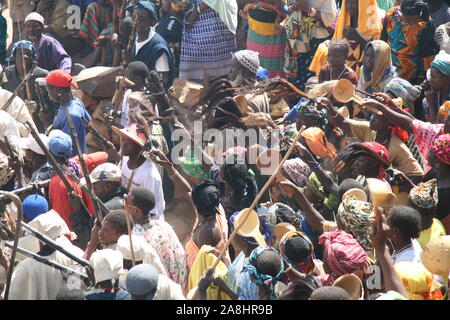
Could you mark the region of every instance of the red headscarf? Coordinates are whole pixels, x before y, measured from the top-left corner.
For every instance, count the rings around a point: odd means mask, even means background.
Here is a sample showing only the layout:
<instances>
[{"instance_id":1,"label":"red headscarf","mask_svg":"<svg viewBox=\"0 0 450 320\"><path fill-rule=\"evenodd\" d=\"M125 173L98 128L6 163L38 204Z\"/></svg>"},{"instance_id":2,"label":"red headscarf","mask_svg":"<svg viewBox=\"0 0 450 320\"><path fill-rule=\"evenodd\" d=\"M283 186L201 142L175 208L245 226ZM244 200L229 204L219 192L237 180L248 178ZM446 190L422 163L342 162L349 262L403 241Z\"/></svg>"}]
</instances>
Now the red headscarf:
<instances>
[{"instance_id":1,"label":"red headscarf","mask_svg":"<svg viewBox=\"0 0 450 320\"><path fill-rule=\"evenodd\" d=\"M384 179L385 177L385 168L389 166L389 155L388 151L385 146L384 146L379 143L372 141L370 142L366 142L362 143L362 146L371 153L372 153L375 158L380 161L382 165L379 168L379 173L377 178L380 179Z\"/></svg>"},{"instance_id":2,"label":"red headscarf","mask_svg":"<svg viewBox=\"0 0 450 320\"><path fill-rule=\"evenodd\" d=\"M331 270L335 278L345 274L352 273L359 270L366 264L368 256L356 239L351 235L341 230L334 232L324 232L319 238L319 244L323 245L324 251L324 259Z\"/></svg>"}]
</instances>

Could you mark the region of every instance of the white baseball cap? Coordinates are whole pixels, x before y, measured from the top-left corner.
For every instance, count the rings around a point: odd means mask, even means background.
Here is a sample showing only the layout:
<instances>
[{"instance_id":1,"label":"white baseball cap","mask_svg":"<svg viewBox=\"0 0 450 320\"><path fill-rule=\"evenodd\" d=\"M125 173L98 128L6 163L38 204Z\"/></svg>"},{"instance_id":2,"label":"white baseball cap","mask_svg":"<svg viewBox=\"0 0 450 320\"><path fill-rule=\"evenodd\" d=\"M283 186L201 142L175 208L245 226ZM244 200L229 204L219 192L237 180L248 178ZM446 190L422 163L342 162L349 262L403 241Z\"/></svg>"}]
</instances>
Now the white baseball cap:
<instances>
[{"instance_id":1,"label":"white baseball cap","mask_svg":"<svg viewBox=\"0 0 450 320\"><path fill-rule=\"evenodd\" d=\"M41 155L45 155L45 153L34 138L30 134L30 136L24 138L20 138L19 142L19 146L24 150L30 150L36 153ZM48 142L49 138L45 135L43 134L39 134L39 136L48 150Z\"/></svg>"}]
</instances>

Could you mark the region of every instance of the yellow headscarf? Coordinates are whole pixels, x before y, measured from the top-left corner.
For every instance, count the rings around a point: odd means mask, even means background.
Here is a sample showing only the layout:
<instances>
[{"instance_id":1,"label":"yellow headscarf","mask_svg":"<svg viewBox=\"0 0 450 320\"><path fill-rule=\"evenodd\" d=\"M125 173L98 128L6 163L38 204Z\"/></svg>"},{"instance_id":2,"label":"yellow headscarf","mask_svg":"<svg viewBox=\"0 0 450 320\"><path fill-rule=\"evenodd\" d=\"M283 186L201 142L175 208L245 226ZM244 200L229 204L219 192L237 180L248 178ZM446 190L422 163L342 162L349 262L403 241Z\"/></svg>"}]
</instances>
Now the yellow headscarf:
<instances>
[{"instance_id":1,"label":"yellow headscarf","mask_svg":"<svg viewBox=\"0 0 450 320\"><path fill-rule=\"evenodd\" d=\"M371 35L373 40L380 39L382 28L382 23L378 7L376 0L359 0L358 13L358 25L357 27L359 34L368 36ZM341 9L336 25L335 34L334 32L333 40L338 39L344 39L343 32L345 27L350 26L350 14L347 9L346 2L348 0L343 0Z\"/></svg>"},{"instance_id":2,"label":"yellow headscarf","mask_svg":"<svg viewBox=\"0 0 450 320\"><path fill-rule=\"evenodd\" d=\"M365 90L370 86L377 87L377 86L386 72L387 69L392 67L391 53L389 45L385 42L381 40L374 40L366 45L366 51L370 43L374 51L375 60L372 72L372 76L370 81L364 82L364 71L361 75L363 80L362 85L362 89ZM362 67L362 72L364 67Z\"/></svg>"},{"instance_id":3,"label":"yellow headscarf","mask_svg":"<svg viewBox=\"0 0 450 320\"><path fill-rule=\"evenodd\" d=\"M395 264L394 267L403 284L405 288L408 293L410 299L415 300L442 300L443 298L442 294L435 284L434 284L432 275L421 263L417 263L408 261L403 261Z\"/></svg>"}]
</instances>

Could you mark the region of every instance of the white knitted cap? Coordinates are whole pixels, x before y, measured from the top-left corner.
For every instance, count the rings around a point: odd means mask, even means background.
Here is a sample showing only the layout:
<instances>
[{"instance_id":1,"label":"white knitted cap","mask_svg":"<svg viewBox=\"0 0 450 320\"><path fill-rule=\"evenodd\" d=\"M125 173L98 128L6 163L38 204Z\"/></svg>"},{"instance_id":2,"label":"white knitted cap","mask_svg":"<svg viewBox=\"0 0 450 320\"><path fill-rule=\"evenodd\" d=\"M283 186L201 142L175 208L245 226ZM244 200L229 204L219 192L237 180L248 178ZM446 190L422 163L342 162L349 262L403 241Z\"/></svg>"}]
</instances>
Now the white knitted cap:
<instances>
[{"instance_id":1,"label":"white knitted cap","mask_svg":"<svg viewBox=\"0 0 450 320\"><path fill-rule=\"evenodd\" d=\"M233 54L240 63L249 70L253 73L254 73L255 75L259 68L259 53L251 50L241 50L234 53Z\"/></svg>"},{"instance_id":2,"label":"white knitted cap","mask_svg":"<svg viewBox=\"0 0 450 320\"><path fill-rule=\"evenodd\" d=\"M35 21L39 22L43 25L45 25L44 21L44 17L38 13L36 12L31 12L31 13L27 15L24 22L26 23L28 21Z\"/></svg>"}]
</instances>

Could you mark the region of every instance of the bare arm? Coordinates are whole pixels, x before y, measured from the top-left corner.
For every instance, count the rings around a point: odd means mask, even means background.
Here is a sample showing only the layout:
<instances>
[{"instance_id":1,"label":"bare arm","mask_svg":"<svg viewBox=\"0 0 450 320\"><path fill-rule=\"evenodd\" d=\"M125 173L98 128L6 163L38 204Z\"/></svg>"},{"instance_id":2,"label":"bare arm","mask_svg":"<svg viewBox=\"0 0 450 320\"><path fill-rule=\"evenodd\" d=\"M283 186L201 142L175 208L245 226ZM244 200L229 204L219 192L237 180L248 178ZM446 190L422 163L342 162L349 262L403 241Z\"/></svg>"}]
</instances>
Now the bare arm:
<instances>
[{"instance_id":1,"label":"bare arm","mask_svg":"<svg viewBox=\"0 0 450 320\"><path fill-rule=\"evenodd\" d=\"M375 249L376 255L381 267L383 275L385 287L386 292L391 290L397 292L405 297L408 297L408 294L400 278L396 272L394 266L392 259L387 246L386 245L387 232L389 228L386 223L386 219L385 214L377 213L375 221L372 227L372 232L371 237L372 243Z\"/></svg>"},{"instance_id":2,"label":"bare arm","mask_svg":"<svg viewBox=\"0 0 450 320\"><path fill-rule=\"evenodd\" d=\"M385 94L381 93L375 93L374 95L376 96L378 101L372 100L368 100L363 104L369 105L379 110L383 113L383 116L391 122L396 124L396 125L410 133L413 131L413 121L414 119L401 113L394 111L397 107L390 97Z\"/></svg>"},{"instance_id":3,"label":"bare arm","mask_svg":"<svg viewBox=\"0 0 450 320\"><path fill-rule=\"evenodd\" d=\"M322 225L325 220L323 216L317 211L307 199L300 188L297 187L289 181L284 181L280 183L282 188L288 195L290 197L299 205L305 215L306 220L313 231L319 234L323 233L323 227Z\"/></svg>"}]
</instances>

